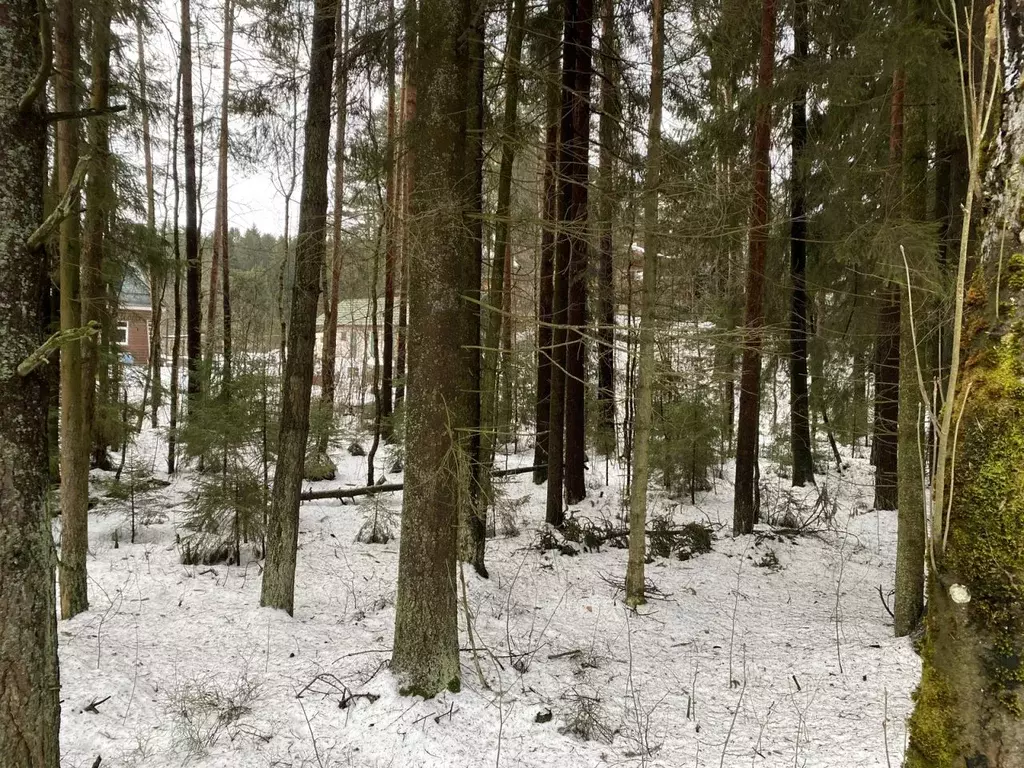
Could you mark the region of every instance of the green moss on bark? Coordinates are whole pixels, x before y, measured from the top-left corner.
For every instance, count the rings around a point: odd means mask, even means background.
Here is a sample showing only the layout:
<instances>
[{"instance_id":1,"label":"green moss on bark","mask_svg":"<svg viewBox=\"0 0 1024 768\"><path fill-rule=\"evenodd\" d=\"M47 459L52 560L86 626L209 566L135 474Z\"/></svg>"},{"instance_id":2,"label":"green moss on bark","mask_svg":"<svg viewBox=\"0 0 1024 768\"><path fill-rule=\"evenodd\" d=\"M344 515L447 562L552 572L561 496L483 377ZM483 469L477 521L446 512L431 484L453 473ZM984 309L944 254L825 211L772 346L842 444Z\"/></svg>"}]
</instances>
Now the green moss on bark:
<instances>
[{"instance_id":1,"label":"green moss on bark","mask_svg":"<svg viewBox=\"0 0 1024 768\"><path fill-rule=\"evenodd\" d=\"M942 673L933 662L930 642L926 641L922 650L923 664L921 683L914 694L915 708L908 722L910 743L904 768L946 768L954 765L959 753L957 736L961 729L957 714L958 710L956 697L951 686Z\"/></svg>"}]
</instances>

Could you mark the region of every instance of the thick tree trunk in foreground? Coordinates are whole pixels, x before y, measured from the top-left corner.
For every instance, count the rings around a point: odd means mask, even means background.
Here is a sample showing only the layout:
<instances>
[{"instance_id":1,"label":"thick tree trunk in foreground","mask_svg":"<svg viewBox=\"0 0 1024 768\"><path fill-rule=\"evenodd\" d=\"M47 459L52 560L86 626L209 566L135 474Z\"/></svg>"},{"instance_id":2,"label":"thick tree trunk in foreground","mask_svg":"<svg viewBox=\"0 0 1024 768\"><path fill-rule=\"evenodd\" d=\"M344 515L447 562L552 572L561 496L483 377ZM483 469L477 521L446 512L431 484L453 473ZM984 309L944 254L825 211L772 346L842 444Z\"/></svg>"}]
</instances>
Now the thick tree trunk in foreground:
<instances>
[{"instance_id":1,"label":"thick tree trunk in foreground","mask_svg":"<svg viewBox=\"0 0 1024 768\"><path fill-rule=\"evenodd\" d=\"M0 754L3 764L23 768L58 768L60 711L54 571L55 565L50 515L46 500L48 482L47 411L49 396L45 366L22 378L15 370L44 341L44 309L48 288L47 259L28 250L26 240L43 221L44 167L46 146L45 99L40 91L22 107L19 103L29 91L41 64L38 6L34 0L11 0L0 15L0 58L5 67L0 83L0 193L0 346L0 564L0 730Z\"/></svg>"},{"instance_id":2,"label":"thick tree trunk in foreground","mask_svg":"<svg viewBox=\"0 0 1024 768\"><path fill-rule=\"evenodd\" d=\"M638 381L637 390L633 474L630 486L629 547L625 586L627 606L634 608L645 602L645 558L649 453L653 411L652 394L655 364L654 356L656 319L655 315L658 256L658 203L661 167L661 132L664 54L664 16L661 0L653 0L652 15L653 19L650 105L644 209L644 268L641 304Z\"/></svg>"},{"instance_id":3,"label":"thick tree trunk in foreground","mask_svg":"<svg viewBox=\"0 0 1024 768\"><path fill-rule=\"evenodd\" d=\"M326 245L325 233L328 202L327 178L330 154L332 71L335 49L336 0L316 0L314 7L303 165L303 174L296 253L295 273L282 394L282 409L279 436L279 453L273 488L272 504L268 520L266 565L262 581L261 604L293 613L299 512L299 501L309 426L309 414L314 362L314 346L317 306Z\"/></svg>"},{"instance_id":4,"label":"thick tree trunk in foreground","mask_svg":"<svg viewBox=\"0 0 1024 768\"><path fill-rule=\"evenodd\" d=\"M749 224L749 261L747 273L744 342L742 357L740 403L737 431L733 533L737 535L751 532L759 514L755 502L756 466L758 457L760 402L761 355L764 315L765 266L767 253L770 183L771 113L770 93L773 79L776 16L775 0L763 0L762 9L757 108L754 127L753 156L754 197Z\"/></svg>"},{"instance_id":5,"label":"thick tree trunk in foreground","mask_svg":"<svg viewBox=\"0 0 1024 768\"><path fill-rule=\"evenodd\" d=\"M566 334L564 456L564 483L566 504L578 504L586 495L584 468L586 443L585 416L585 370L587 322L586 317L589 243L587 237L590 130L591 53L593 30L593 0L566 0L565 38L563 42L563 98L561 164L563 205L562 220L568 242Z\"/></svg>"},{"instance_id":6,"label":"thick tree trunk in foreground","mask_svg":"<svg viewBox=\"0 0 1024 768\"><path fill-rule=\"evenodd\" d=\"M792 105L791 179L790 270L792 286L790 314L790 416L791 448L793 465L792 485L801 487L814 480L813 461L813 447L809 418L807 313L808 301L806 285L807 260L804 152L808 136L807 119L805 73L808 51L807 0L795 0L793 25L795 50L792 62L800 80L799 91Z\"/></svg>"},{"instance_id":7,"label":"thick tree trunk in foreground","mask_svg":"<svg viewBox=\"0 0 1024 768\"><path fill-rule=\"evenodd\" d=\"M451 428L448 412L461 396L459 379L451 374L464 364L461 336L465 316L463 291L467 257L471 251L464 214L473 191L465 175L467 100L470 68L465 40L471 24L468 5L462 0L423 0L417 19L420 42L416 55L413 79L418 101L412 137L417 164L410 203L410 276L405 489L403 502L392 669L404 693L431 697L443 690L460 690L460 674L456 589L458 504L462 491L458 468L458 437Z\"/></svg>"},{"instance_id":8,"label":"thick tree trunk in foreground","mask_svg":"<svg viewBox=\"0 0 1024 768\"><path fill-rule=\"evenodd\" d=\"M61 518L60 597L62 618L70 618L88 609L86 558L88 543L88 484L90 439L83 387L83 341L73 341L62 344L60 352L60 422ZM61 0L56 4L55 55L55 106L58 111L73 112L77 110L78 20L73 0ZM61 331L70 331L81 326L80 279L80 195L76 190L70 212L60 225ZM78 160L78 121L68 120L57 123L56 162L59 195L69 188Z\"/></svg>"},{"instance_id":9,"label":"thick tree trunk in foreground","mask_svg":"<svg viewBox=\"0 0 1024 768\"><path fill-rule=\"evenodd\" d=\"M967 292L960 348L965 356L954 401L945 403L952 418L942 424L960 422L948 531L931 531L936 564L929 574L929 594L921 680L909 726L908 768L967 766L982 768L1019 768L1024 760L1024 692L1021 687L1021 660L1024 656L1024 491L1021 472L1024 447L1024 362L1020 325L1024 296L1024 257L1014 251L1024 229L1017 191L1024 185L1024 103L1021 90L1021 64L1024 53L1024 8L1016 2L1003 5L1006 46L1001 135L988 169L984 210L988 212L979 267Z\"/></svg>"}]
</instances>

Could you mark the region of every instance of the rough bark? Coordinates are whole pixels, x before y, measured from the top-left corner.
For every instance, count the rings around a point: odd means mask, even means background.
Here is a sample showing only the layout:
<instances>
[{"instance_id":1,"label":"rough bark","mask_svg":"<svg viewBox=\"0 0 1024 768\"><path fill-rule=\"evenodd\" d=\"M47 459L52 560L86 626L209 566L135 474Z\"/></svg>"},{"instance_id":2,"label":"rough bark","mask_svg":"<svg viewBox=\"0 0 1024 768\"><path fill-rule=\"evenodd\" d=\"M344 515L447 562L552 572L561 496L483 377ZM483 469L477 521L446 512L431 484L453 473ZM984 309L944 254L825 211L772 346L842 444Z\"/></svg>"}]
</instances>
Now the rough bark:
<instances>
[{"instance_id":1,"label":"rough bark","mask_svg":"<svg viewBox=\"0 0 1024 768\"><path fill-rule=\"evenodd\" d=\"M568 281L564 413L564 477L565 499L568 504L580 503L586 495L584 470L586 441L585 418L585 371L587 322L586 317L589 243L587 237L590 129L591 52L593 29L593 0L567 0L563 49L563 98L561 160L563 207L562 223L566 230ZM571 57L567 52L570 47L574 49Z\"/></svg>"},{"instance_id":2,"label":"rough bark","mask_svg":"<svg viewBox=\"0 0 1024 768\"><path fill-rule=\"evenodd\" d=\"M180 358L182 330L184 315L181 296L182 266L180 243L180 190L178 166L181 93L181 69L179 65L175 81L175 102L172 125L171 180L173 191L172 237L174 281L173 286L173 336L171 356L170 402L169 407L167 466L168 475L176 472L176 448L179 411Z\"/></svg>"},{"instance_id":3,"label":"rough bark","mask_svg":"<svg viewBox=\"0 0 1024 768\"><path fill-rule=\"evenodd\" d=\"M461 327L465 320L463 289L467 255L471 254L464 215L472 191L465 175L467 99L470 67L465 39L471 23L467 0L423 0L417 20L420 39L412 75L418 103L411 137L417 162L410 203L409 367L407 384L405 493L403 501L392 669L403 693L431 697L445 689L457 691L460 687L456 585L457 530L459 497L463 494L458 468L459 439L452 428L448 413L461 396L459 379L451 373L464 364Z\"/></svg>"},{"instance_id":4,"label":"rough bark","mask_svg":"<svg viewBox=\"0 0 1024 768\"><path fill-rule=\"evenodd\" d=\"M807 254L807 232L804 154L808 136L805 74L808 52L807 0L794 0L794 46L793 65L800 83L792 105L790 202L791 206L790 233L790 272L791 282L789 374L790 378L790 426L793 469L792 485L801 487L809 482L814 483L813 450L809 418L807 313L808 305L806 282Z\"/></svg>"},{"instance_id":5,"label":"rough bark","mask_svg":"<svg viewBox=\"0 0 1024 768\"><path fill-rule=\"evenodd\" d=\"M88 609L86 558L88 543L88 508L89 438L88 421L83 389L83 341L74 341L62 344L60 356L60 434L61 514L60 601L62 618L70 618ZM77 11L73 0L60 0L55 6L55 106L58 111L77 112L79 101L77 92L78 54ZM69 214L60 225L61 330L68 331L81 326L80 279L80 195L76 190ZM78 160L78 121L68 120L57 124L56 161L59 196L68 188Z\"/></svg>"},{"instance_id":6,"label":"rough bark","mask_svg":"<svg viewBox=\"0 0 1024 768\"><path fill-rule=\"evenodd\" d=\"M290 321L288 331L288 351L284 374L278 455L267 534L267 555L262 584L261 605L278 608L293 614L300 494L309 426L309 415L314 363L314 346L320 279L325 257L328 190L327 178L330 155L330 121L332 71L335 49L336 0L315 0L314 4L300 207Z\"/></svg>"},{"instance_id":7,"label":"rough bark","mask_svg":"<svg viewBox=\"0 0 1024 768\"><path fill-rule=\"evenodd\" d=\"M222 104L220 122L217 198L217 217L220 225L215 224L215 243L219 245L222 280L223 337L222 341L223 359L221 396L225 399L229 398L232 375L232 325L230 279L230 255L229 250L230 236L228 218L228 158L229 136L229 98L231 77L232 47L234 24L234 0L225 0L224 17L224 51L222 77ZM212 350L213 325L211 317L210 333Z\"/></svg>"},{"instance_id":8,"label":"rough bark","mask_svg":"<svg viewBox=\"0 0 1024 768\"><path fill-rule=\"evenodd\" d=\"M29 250L26 241L43 220L44 174L46 145L45 100L40 91L21 106L42 64L39 7L46 7L31 0L13 0L0 15L0 61L4 62L4 77L0 79L0 188L0 456L0 632L0 752L4 764L21 768L58 768L60 711L54 571L55 565L50 515L46 502L48 479L47 410L49 395L46 369L40 367L26 377L17 376L16 367L42 344L45 338L45 307L48 287L47 260Z\"/></svg>"},{"instance_id":9,"label":"rough bark","mask_svg":"<svg viewBox=\"0 0 1024 768\"><path fill-rule=\"evenodd\" d=\"M760 54L757 79L758 91L752 154L754 190L749 227L749 261L747 270L744 339L741 368L739 415L737 424L734 516L733 533L737 535L752 532L758 513L755 502L759 436L761 356L764 316L764 276L767 252L770 181L771 111L770 93L773 79L776 15L775 0L763 0L762 9Z\"/></svg>"},{"instance_id":10,"label":"rough bark","mask_svg":"<svg viewBox=\"0 0 1024 768\"><path fill-rule=\"evenodd\" d=\"M649 452L653 412L652 393L655 363L656 298L655 294L657 282L659 218L658 206L661 166L661 133L664 62L664 14L661 0L653 0L652 23L650 110L647 147L647 163L644 196L644 266L641 303L638 380L637 385L633 472L630 488L629 549L625 585L627 607L635 607L645 602L645 556Z\"/></svg>"}]
</instances>

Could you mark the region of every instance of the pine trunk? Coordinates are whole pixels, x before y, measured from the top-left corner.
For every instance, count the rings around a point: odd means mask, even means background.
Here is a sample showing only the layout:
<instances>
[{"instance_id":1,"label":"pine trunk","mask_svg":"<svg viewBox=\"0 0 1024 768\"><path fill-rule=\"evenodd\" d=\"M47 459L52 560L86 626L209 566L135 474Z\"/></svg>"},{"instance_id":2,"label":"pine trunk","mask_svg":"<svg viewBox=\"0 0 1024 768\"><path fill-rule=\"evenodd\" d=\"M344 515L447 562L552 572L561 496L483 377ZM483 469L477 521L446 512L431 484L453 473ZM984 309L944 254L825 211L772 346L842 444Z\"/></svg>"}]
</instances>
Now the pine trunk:
<instances>
[{"instance_id":1,"label":"pine trunk","mask_svg":"<svg viewBox=\"0 0 1024 768\"><path fill-rule=\"evenodd\" d=\"M181 292L182 268L180 242L180 191L178 161L181 94L181 69L179 65L175 83L175 102L172 127L171 172L171 181L173 189L173 204L172 235L174 283L173 288L173 336L171 356L170 402L168 432L167 474L174 474L176 470L176 453L177 431L180 403L179 393L181 340L184 317Z\"/></svg>"},{"instance_id":2,"label":"pine trunk","mask_svg":"<svg viewBox=\"0 0 1024 768\"><path fill-rule=\"evenodd\" d=\"M385 438L390 441L392 429L394 363L394 313L396 254L398 240L396 207L397 187L398 182L396 156L396 129L397 119L396 110L395 61L396 53L394 11L394 0L389 0L388 11L389 16L387 70L388 103L387 108L387 131L384 168L386 177L386 188L384 218L385 222L385 267L381 392L381 415Z\"/></svg>"},{"instance_id":3,"label":"pine trunk","mask_svg":"<svg viewBox=\"0 0 1024 768\"><path fill-rule=\"evenodd\" d=\"M417 164L410 203L409 369L407 395L405 491L403 501L392 669L403 693L431 697L446 689L456 691L460 688L456 578L459 505L465 479L458 470L459 438L449 420L451 404L459 402L461 381L451 374L465 364L463 347L466 262L472 251L464 215L474 191L465 174L467 150L466 127L470 64L465 37L471 25L469 5L462 0L423 0L417 20L420 37L412 78L418 101L411 137Z\"/></svg>"},{"instance_id":4,"label":"pine trunk","mask_svg":"<svg viewBox=\"0 0 1024 768\"><path fill-rule=\"evenodd\" d=\"M282 391L282 409L279 433L279 450L267 531L267 553L260 604L293 612L299 512L299 503L309 425L309 415L313 373L317 307L326 245L324 236L328 203L327 179L330 154L332 75L335 46L336 0L315 0L314 5L300 208L287 356Z\"/></svg>"},{"instance_id":5,"label":"pine trunk","mask_svg":"<svg viewBox=\"0 0 1024 768\"><path fill-rule=\"evenodd\" d=\"M747 271L744 340L741 368L739 417L737 426L734 515L733 535L751 533L758 516L755 500L760 422L761 355L764 317L764 294L769 218L771 126L771 93L773 77L776 17L775 0L763 0L762 7L760 54L758 70L758 91L752 155L754 197L749 226L749 262Z\"/></svg>"},{"instance_id":6,"label":"pine trunk","mask_svg":"<svg viewBox=\"0 0 1024 768\"><path fill-rule=\"evenodd\" d=\"M650 111L647 148L647 164L644 195L644 267L641 304L638 378L637 382L633 472L630 488L629 550L625 585L626 605L633 608L645 602L645 558L649 453L653 417L652 394L655 366L656 299L659 221L658 203L661 167L661 132L664 61L664 19L662 0L653 0Z\"/></svg>"},{"instance_id":7,"label":"pine trunk","mask_svg":"<svg viewBox=\"0 0 1024 768\"><path fill-rule=\"evenodd\" d=\"M0 61L4 61L4 77L0 79L0 188L0 340L0 452L0 584L0 675L3 704L0 708L0 753L3 764L23 768L58 768L60 711L54 571L55 567L50 511L46 501L49 471L47 416L49 397L46 366L23 377L16 373L17 367L45 341L44 308L49 282L47 259L27 248L26 241L43 220L44 174L46 146L45 97L40 88L23 104L41 66L39 5L33 0L12 0L0 15Z\"/></svg>"}]
</instances>

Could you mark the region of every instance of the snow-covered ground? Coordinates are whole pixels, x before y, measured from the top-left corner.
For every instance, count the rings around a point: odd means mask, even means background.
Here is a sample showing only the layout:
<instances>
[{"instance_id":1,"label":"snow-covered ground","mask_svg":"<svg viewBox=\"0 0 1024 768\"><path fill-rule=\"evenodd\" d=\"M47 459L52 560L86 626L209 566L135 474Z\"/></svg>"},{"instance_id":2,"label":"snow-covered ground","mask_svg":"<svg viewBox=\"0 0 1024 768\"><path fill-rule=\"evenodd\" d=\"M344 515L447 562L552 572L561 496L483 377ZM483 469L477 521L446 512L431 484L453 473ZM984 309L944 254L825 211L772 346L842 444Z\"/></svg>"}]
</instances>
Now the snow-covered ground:
<instances>
[{"instance_id":1,"label":"snow-covered ground","mask_svg":"<svg viewBox=\"0 0 1024 768\"><path fill-rule=\"evenodd\" d=\"M392 637L398 546L355 543L356 531L375 502L400 515L400 493L343 506L337 502L306 502L301 511L295 617L259 607L260 565L182 566L175 542L191 474L183 472L144 503L153 520L130 545L124 515L102 502L90 518L90 612L58 625L61 661L63 766L89 768L101 754L103 768L183 766L223 767L448 766L898 766L905 748L905 721L920 668L909 641L892 638L892 623L878 595L891 589L895 556L895 512L870 512L870 467L854 459L848 472L819 479L837 505L833 522L816 521L816 535L731 537L731 484L725 478L693 507L652 494L652 512L672 512L675 522L707 521L717 529L713 551L689 560L659 559L647 567L658 597L634 614L621 603L626 551L612 548L571 557L536 549L545 495L525 474L512 478L502 491L522 533L488 541L489 581L465 570L481 682L462 615L463 691L428 701L400 697L387 667ZM602 461L592 463L589 498L577 510L582 518L615 520L621 509L621 472L613 464L608 487ZM133 448L136 460L164 469L162 431L146 430ZM343 444L335 455L340 469L337 485L363 485L366 459L348 456ZM512 467L530 462L523 453L505 459ZM391 475L383 452L379 471ZM802 492L811 506L817 491Z\"/></svg>"}]
</instances>

